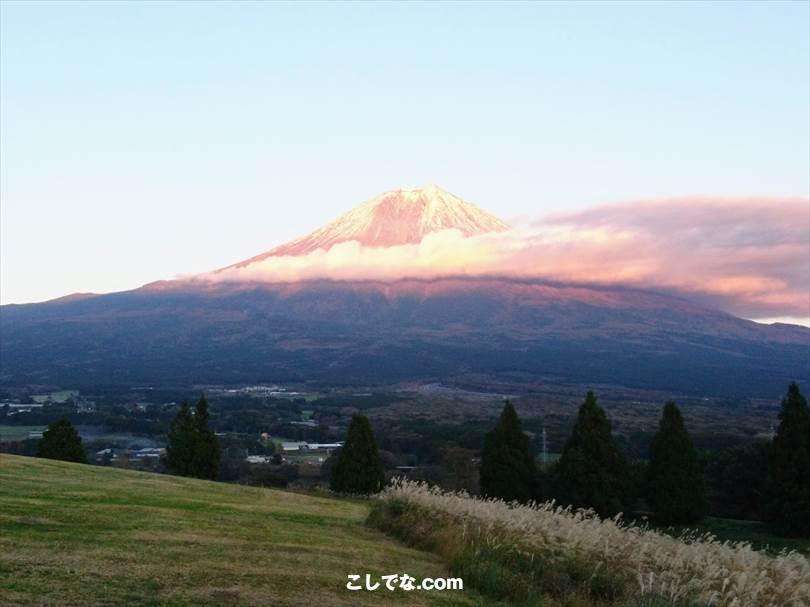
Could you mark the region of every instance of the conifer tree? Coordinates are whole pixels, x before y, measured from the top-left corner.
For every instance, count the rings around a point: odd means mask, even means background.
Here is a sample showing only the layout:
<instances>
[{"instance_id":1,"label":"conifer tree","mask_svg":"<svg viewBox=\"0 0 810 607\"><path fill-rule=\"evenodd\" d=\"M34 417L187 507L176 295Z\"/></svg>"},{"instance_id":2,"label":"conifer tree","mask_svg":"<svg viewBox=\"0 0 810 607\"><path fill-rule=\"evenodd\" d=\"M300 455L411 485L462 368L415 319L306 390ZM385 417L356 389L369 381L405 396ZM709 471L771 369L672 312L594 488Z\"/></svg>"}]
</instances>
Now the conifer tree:
<instances>
[{"instance_id":1,"label":"conifer tree","mask_svg":"<svg viewBox=\"0 0 810 607\"><path fill-rule=\"evenodd\" d=\"M763 509L766 520L776 532L786 535L810 537L810 412L807 401L800 391L798 386L794 381L789 387L787 395L782 402L779 427L771 448Z\"/></svg>"},{"instance_id":2,"label":"conifer tree","mask_svg":"<svg viewBox=\"0 0 810 607\"><path fill-rule=\"evenodd\" d=\"M349 426L346 440L337 457L337 461L332 470L330 486L333 491L354 494L368 494L380 492L385 482L384 470L379 457L377 446L368 418L362 415L354 415Z\"/></svg>"},{"instance_id":3,"label":"conifer tree","mask_svg":"<svg viewBox=\"0 0 810 607\"><path fill-rule=\"evenodd\" d=\"M705 483L697 452L685 427L681 413L675 402L670 401L665 404L660 422L659 430L652 441L650 449L650 459L646 480L646 497L656 520L663 524L690 524L698 522L708 511L708 502Z\"/></svg>"},{"instance_id":4,"label":"conifer tree","mask_svg":"<svg viewBox=\"0 0 810 607\"><path fill-rule=\"evenodd\" d=\"M36 455L37 457L83 463L87 462L86 452L82 444L82 440L75 428L66 417L62 417L49 425L38 445Z\"/></svg>"},{"instance_id":5,"label":"conifer tree","mask_svg":"<svg viewBox=\"0 0 810 607\"><path fill-rule=\"evenodd\" d=\"M203 394L195 407L195 413L193 417L194 441L194 447L191 467L193 476L212 480L216 478L221 457L221 451L214 431L209 428L209 419L208 402Z\"/></svg>"},{"instance_id":6,"label":"conifer tree","mask_svg":"<svg viewBox=\"0 0 810 607\"><path fill-rule=\"evenodd\" d=\"M612 516L626 509L630 494L629 468L625 458L611 435L611 425L604 411L597 403L596 397L590 390L578 413L571 437L567 440L555 471L556 481L556 496L562 503L584 508L592 508L602 517Z\"/></svg>"},{"instance_id":7,"label":"conifer tree","mask_svg":"<svg viewBox=\"0 0 810 607\"><path fill-rule=\"evenodd\" d=\"M483 495L511 501L515 500L523 502L533 498L538 498L536 487L538 476L534 460L531 455L529 437L522 432L520 420L512 403L508 399L495 428L486 435L482 455L480 473L480 487Z\"/></svg>"},{"instance_id":8,"label":"conifer tree","mask_svg":"<svg viewBox=\"0 0 810 607\"><path fill-rule=\"evenodd\" d=\"M190 407L187 401L183 401L170 426L165 462L169 471L175 474L183 476L193 476L193 462L195 449L194 422Z\"/></svg>"},{"instance_id":9,"label":"conifer tree","mask_svg":"<svg viewBox=\"0 0 810 607\"><path fill-rule=\"evenodd\" d=\"M170 427L166 457L166 466L173 474L215 480L219 467L221 452L215 433L209 428L208 402L203 394L197 403L193 415L187 401L183 402Z\"/></svg>"}]
</instances>

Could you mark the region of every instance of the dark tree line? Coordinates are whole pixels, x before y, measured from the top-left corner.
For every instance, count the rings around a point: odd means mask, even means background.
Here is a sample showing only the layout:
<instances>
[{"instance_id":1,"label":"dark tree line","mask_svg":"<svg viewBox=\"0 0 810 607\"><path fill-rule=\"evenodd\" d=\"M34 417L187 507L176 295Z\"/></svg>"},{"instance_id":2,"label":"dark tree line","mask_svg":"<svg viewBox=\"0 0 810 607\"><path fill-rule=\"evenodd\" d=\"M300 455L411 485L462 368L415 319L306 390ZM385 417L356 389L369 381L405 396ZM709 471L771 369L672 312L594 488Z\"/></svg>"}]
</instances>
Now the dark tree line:
<instances>
[{"instance_id":1,"label":"dark tree line","mask_svg":"<svg viewBox=\"0 0 810 607\"><path fill-rule=\"evenodd\" d=\"M651 441L648 460L642 475L635 475L612 434L610 422L593 393L588 392L556 466L548 474L535 469L528 438L521 430L520 421L512 404L508 400L496 426L485 438L480 471L481 491L486 496L519 501L550 499L579 508L588 508L605 517L633 510L638 497L643 497L655 521L667 525L698 523L709 511L709 491L703 462L692 442L679 409L673 401L665 403L657 433ZM810 536L810 411L796 383L792 383L782 403L779 428L771 444L753 446L740 451L737 458L726 456L709 467L721 500L731 516L762 519L775 531L787 535Z\"/></svg>"},{"instance_id":2,"label":"dark tree line","mask_svg":"<svg viewBox=\"0 0 810 607\"><path fill-rule=\"evenodd\" d=\"M810 407L795 383L790 386L781 406L779 427L772 441L761 441L748 446L717 454L707 463L706 472L710 482L713 510L723 517L765 521L775 532L789 536L810 537L810 439Z\"/></svg>"},{"instance_id":3,"label":"dark tree line","mask_svg":"<svg viewBox=\"0 0 810 607\"><path fill-rule=\"evenodd\" d=\"M658 431L649 445L649 459L641 472L626 459L612 433L610 421L592 392L588 392L557 464L550 471L538 470L526 435L513 405L508 400L495 427L484 436L480 470L480 486L482 495L520 502L550 499L579 508L590 508L603 517L632 511L641 497L657 523L669 525L697 523L709 510L709 504L724 517L763 520L780 534L810 537L810 407L794 382L782 402L779 427L772 441L721 454L706 465L694 447L677 405L670 401L664 405ZM215 480L221 456L219 442L209 426L208 403L203 395L193 409L184 401L170 425L165 465L174 474ZM331 465L330 488L339 493L366 494L380 492L386 481L373 431L366 416L354 415L345 442ZM81 439L68 418L61 418L50 425L36 449L39 457L78 462L87 462Z\"/></svg>"},{"instance_id":4,"label":"dark tree line","mask_svg":"<svg viewBox=\"0 0 810 607\"><path fill-rule=\"evenodd\" d=\"M765 493L765 482L768 475L768 466L769 442L759 441L753 444L732 449L727 449L707 455L704 463L712 514L727 518L749 520L762 520L762 504Z\"/></svg>"}]
</instances>

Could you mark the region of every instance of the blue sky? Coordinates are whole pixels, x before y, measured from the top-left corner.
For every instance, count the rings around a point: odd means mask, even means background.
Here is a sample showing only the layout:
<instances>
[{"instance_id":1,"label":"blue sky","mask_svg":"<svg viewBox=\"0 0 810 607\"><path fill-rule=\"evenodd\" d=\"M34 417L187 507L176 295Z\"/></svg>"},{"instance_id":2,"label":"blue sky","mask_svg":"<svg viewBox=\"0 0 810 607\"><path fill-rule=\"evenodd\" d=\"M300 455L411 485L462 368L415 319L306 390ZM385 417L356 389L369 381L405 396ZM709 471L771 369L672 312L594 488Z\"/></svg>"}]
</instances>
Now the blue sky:
<instances>
[{"instance_id":1,"label":"blue sky","mask_svg":"<svg viewBox=\"0 0 810 607\"><path fill-rule=\"evenodd\" d=\"M0 299L3 303L42 300L72 292L119 290L183 273L203 271L246 258L318 226L380 191L433 182L505 218L572 210L614 201L706 194L729 196L809 196L810 187L810 4L805 2L629 3L358 3L32 3L3 2L0 11Z\"/></svg>"}]
</instances>

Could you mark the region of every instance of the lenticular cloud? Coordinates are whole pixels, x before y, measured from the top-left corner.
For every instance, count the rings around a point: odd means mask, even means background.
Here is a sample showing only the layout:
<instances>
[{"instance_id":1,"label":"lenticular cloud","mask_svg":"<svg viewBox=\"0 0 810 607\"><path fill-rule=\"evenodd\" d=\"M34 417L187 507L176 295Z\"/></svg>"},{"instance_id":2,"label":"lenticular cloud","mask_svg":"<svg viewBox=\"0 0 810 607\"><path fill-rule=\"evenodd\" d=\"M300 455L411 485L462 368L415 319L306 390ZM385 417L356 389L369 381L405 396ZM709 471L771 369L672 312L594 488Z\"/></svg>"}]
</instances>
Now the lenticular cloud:
<instances>
[{"instance_id":1,"label":"lenticular cloud","mask_svg":"<svg viewBox=\"0 0 810 607\"><path fill-rule=\"evenodd\" d=\"M370 248L352 240L300 256L273 255L246 265L232 267L196 278L213 281L289 282L322 278L337 280L396 280L402 278L435 278L445 276L505 276L590 284L634 286L678 294L747 318L787 317L806 323L810 322L810 200L765 198L738 199L694 198L612 204L583 211L513 223L512 230L467 236L452 228L428 234L419 243Z\"/></svg>"}]
</instances>

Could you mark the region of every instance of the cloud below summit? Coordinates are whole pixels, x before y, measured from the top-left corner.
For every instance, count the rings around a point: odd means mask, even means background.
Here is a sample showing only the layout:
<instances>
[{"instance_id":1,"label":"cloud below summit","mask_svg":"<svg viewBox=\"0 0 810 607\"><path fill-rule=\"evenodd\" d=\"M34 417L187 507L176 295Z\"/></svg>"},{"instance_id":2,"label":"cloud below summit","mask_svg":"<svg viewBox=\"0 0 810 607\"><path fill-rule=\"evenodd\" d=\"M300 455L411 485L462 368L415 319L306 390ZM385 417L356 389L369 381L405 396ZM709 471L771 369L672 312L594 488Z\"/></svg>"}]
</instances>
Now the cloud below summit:
<instances>
[{"instance_id":1,"label":"cloud below summit","mask_svg":"<svg viewBox=\"0 0 810 607\"><path fill-rule=\"evenodd\" d=\"M298 256L271 256L250 264L196 277L203 280L284 282L321 278L341 280L394 280L405 277L428 278L451 275L485 276L493 275L583 283L639 287L667 291L748 318L788 318L810 324L810 200L795 198L689 198L612 204L578 212L515 222L513 230L465 237L454 228L429 234L418 243L384 247L366 247L353 240Z\"/></svg>"}]
</instances>

